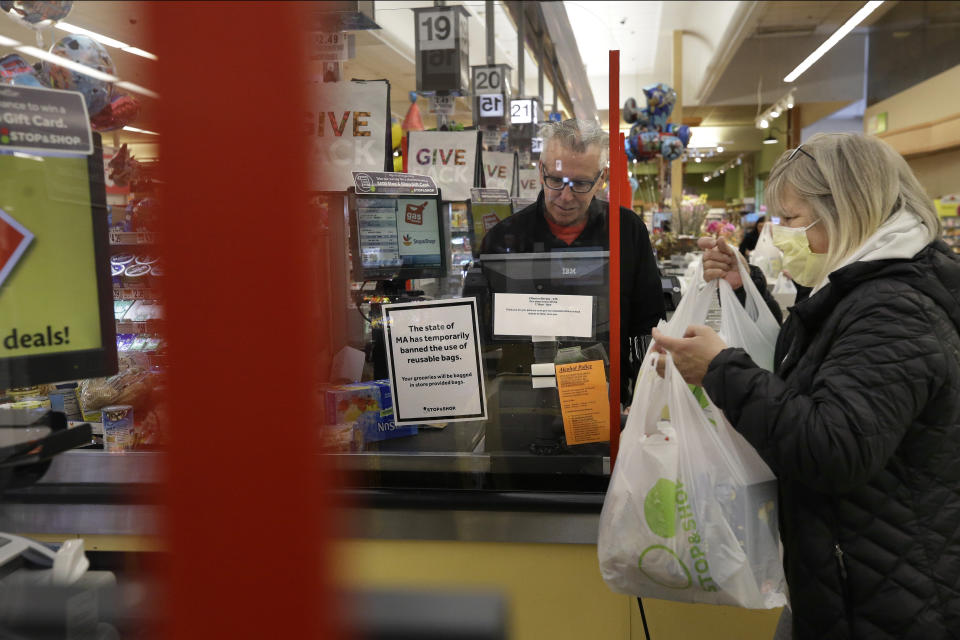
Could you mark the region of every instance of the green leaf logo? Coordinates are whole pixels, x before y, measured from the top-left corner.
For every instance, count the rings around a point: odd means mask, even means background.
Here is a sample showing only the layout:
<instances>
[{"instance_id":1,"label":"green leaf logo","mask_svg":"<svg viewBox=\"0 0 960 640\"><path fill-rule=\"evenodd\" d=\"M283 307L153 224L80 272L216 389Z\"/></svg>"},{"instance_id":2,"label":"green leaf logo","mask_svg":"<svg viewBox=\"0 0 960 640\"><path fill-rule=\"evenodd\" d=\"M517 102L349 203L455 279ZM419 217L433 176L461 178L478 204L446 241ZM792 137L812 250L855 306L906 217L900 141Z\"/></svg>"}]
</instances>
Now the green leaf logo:
<instances>
[{"instance_id":1,"label":"green leaf logo","mask_svg":"<svg viewBox=\"0 0 960 640\"><path fill-rule=\"evenodd\" d=\"M644 514L647 524L654 533L664 538L672 538L676 532L676 484L668 479L660 478L649 491L644 501Z\"/></svg>"},{"instance_id":2,"label":"green leaf logo","mask_svg":"<svg viewBox=\"0 0 960 640\"><path fill-rule=\"evenodd\" d=\"M638 563L640 571L653 582L662 586L675 589L686 589L692 587L692 577L687 567L671 549L662 545L653 545L645 550L641 555Z\"/></svg>"}]
</instances>

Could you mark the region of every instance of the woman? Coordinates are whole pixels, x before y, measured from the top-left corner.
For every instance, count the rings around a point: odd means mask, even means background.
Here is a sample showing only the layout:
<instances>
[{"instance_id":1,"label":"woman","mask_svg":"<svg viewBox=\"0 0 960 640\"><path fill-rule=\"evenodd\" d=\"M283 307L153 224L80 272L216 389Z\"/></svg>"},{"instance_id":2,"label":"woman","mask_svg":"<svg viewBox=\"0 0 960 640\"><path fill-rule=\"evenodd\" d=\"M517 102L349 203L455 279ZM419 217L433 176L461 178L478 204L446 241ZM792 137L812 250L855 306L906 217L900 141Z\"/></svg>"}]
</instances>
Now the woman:
<instances>
[{"instance_id":1,"label":"woman","mask_svg":"<svg viewBox=\"0 0 960 640\"><path fill-rule=\"evenodd\" d=\"M784 251L784 267L801 286L813 287L809 295L793 307L778 339L775 373L758 368L742 350L728 348L709 327L691 326L682 340L653 332L659 347L669 352L687 382L700 384L778 476L785 569L791 593L795 639L945 639L960 636L960 262L938 238L939 222L932 205L903 159L878 139L855 135L819 135L781 157L770 173L766 194L768 206L781 223L773 227L775 244ZM729 247L710 245L703 258L706 279L725 278L738 287L735 255Z\"/></svg>"}]
</instances>

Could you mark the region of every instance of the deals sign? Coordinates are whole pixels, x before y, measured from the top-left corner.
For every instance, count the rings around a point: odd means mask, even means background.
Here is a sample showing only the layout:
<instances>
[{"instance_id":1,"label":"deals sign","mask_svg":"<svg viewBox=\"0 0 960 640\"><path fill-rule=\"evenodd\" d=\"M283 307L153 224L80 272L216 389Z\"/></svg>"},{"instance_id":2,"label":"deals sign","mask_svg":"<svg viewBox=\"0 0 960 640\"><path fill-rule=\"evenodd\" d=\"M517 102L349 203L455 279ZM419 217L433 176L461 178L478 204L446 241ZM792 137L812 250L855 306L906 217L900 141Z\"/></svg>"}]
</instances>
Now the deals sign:
<instances>
[{"instance_id":1,"label":"deals sign","mask_svg":"<svg viewBox=\"0 0 960 640\"><path fill-rule=\"evenodd\" d=\"M514 153L484 151L482 155L484 176L487 188L506 189L508 193L512 193L516 168L516 159Z\"/></svg>"},{"instance_id":2,"label":"deals sign","mask_svg":"<svg viewBox=\"0 0 960 640\"><path fill-rule=\"evenodd\" d=\"M421 131L410 131L408 135L408 173L432 176L440 189L442 198L447 201L465 201L470 198L470 188L478 186L480 145L479 146L479 131L446 132Z\"/></svg>"},{"instance_id":3,"label":"deals sign","mask_svg":"<svg viewBox=\"0 0 960 640\"><path fill-rule=\"evenodd\" d=\"M309 138L309 189L315 191L345 191L354 184L352 171L388 171L393 167L390 152L389 107L389 84L385 81L352 81L335 83L311 83L308 93L309 107L305 117L304 132Z\"/></svg>"}]
</instances>

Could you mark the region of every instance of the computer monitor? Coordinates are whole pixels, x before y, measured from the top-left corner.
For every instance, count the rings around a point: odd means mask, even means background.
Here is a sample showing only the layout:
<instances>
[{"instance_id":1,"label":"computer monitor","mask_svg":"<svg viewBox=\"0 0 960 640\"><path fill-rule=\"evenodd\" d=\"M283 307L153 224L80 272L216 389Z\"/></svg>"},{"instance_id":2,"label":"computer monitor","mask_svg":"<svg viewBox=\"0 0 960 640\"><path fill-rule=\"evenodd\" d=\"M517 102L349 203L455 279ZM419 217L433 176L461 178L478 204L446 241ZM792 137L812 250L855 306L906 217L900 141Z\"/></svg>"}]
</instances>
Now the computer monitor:
<instances>
[{"instance_id":1,"label":"computer monitor","mask_svg":"<svg viewBox=\"0 0 960 640\"><path fill-rule=\"evenodd\" d=\"M446 275L447 249L444 242L441 200L439 194L426 196L392 195L360 195L350 192L349 199L351 249L353 256L353 281L399 281L417 278L438 278Z\"/></svg>"},{"instance_id":2,"label":"computer monitor","mask_svg":"<svg viewBox=\"0 0 960 640\"><path fill-rule=\"evenodd\" d=\"M24 153L0 154L0 389L51 382L112 375L118 370L109 257L108 228L101 137L95 133L93 154L79 157L53 157Z\"/></svg>"},{"instance_id":3,"label":"computer monitor","mask_svg":"<svg viewBox=\"0 0 960 640\"><path fill-rule=\"evenodd\" d=\"M542 253L481 254L480 259L482 267L491 294L546 294L588 296L592 298L593 309L592 318L592 336L555 336L564 340L581 341L605 341L609 339L609 251L589 248L589 250L558 250ZM495 340L517 341L518 335L502 335L492 330L489 335ZM496 326L496 317L491 317L492 324Z\"/></svg>"}]
</instances>

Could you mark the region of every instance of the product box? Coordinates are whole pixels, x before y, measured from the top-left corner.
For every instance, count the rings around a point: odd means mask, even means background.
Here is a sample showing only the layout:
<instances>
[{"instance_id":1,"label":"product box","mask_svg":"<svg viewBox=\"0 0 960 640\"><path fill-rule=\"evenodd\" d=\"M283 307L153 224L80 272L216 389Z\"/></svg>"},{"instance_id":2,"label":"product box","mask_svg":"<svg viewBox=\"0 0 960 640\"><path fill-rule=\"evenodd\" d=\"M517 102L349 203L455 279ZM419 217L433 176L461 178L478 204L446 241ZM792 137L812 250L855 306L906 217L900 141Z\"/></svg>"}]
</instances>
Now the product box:
<instances>
[{"instance_id":1,"label":"product box","mask_svg":"<svg viewBox=\"0 0 960 640\"><path fill-rule=\"evenodd\" d=\"M362 446L362 443L377 441L418 434L417 426L397 426L394 422L391 390L389 380L376 381L329 386L324 391L325 423L339 427L346 425L353 425L355 446Z\"/></svg>"}]
</instances>

